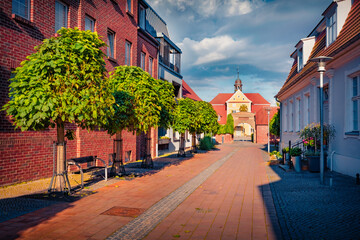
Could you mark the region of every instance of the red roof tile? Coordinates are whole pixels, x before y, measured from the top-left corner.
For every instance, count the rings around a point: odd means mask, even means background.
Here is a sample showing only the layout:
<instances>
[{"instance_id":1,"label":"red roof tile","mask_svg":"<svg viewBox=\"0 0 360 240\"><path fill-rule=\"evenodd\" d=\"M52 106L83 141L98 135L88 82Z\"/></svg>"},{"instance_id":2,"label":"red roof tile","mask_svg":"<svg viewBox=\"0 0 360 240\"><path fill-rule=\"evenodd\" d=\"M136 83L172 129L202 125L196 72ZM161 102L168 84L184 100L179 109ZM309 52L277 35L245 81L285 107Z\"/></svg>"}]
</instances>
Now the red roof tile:
<instances>
[{"instance_id":1,"label":"red roof tile","mask_svg":"<svg viewBox=\"0 0 360 240\"><path fill-rule=\"evenodd\" d=\"M263 98L263 96L258 93L244 93L245 96L251 101L252 101L252 104L270 104L267 100Z\"/></svg>"},{"instance_id":2,"label":"red roof tile","mask_svg":"<svg viewBox=\"0 0 360 240\"><path fill-rule=\"evenodd\" d=\"M255 116L256 124L257 125L267 125L268 123L268 115L266 109L268 107L263 107L257 111ZM277 111L278 111L279 107L270 107L271 109L269 119L269 122Z\"/></svg>"},{"instance_id":3,"label":"red roof tile","mask_svg":"<svg viewBox=\"0 0 360 240\"><path fill-rule=\"evenodd\" d=\"M211 104L225 104L225 102L234 94L232 93L219 93L215 98L210 101Z\"/></svg>"},{"instance_id":4,"label":"red roof tile","mask_svg":"<svg viewBox=\"0 0 360 240\"><path fill-rule=\"evenodd\" d=\"M227 112L225 108L225 104L223 105L213 105L213 107L217 114L220 115L220 119L219 124L226 124L227 116Z\"/></svg>"},{"instance_id":5,"label":"red roof tile","mask_svg":"<svg viewBox=\"0 0 360 240\"><path fill-rule=\"evenodd\" d=\"M196 101L202 101L201 99L192 89L183 79L182 81L182 89L183 97L185 98L189 98Z\"/></svg>"},{"instance_id":6,"label":"red roof tile","mask_svg":"<svg viewBox=\"0 0 360 240\"><path fill-rule=\"evenodd\" d=\"M266 100L258 93L244 93L244 94L252 103L253 104L271 104ZM210 101L211 104L225 104L226 101L229 100L234 93L219 93L215 98Z\"/></svg>"},{"instance_id":7,"label":"red roof tile","mask_svg":"<svg viewBox=\"0 0 360 240\"><path fill-rule=\"evenodd\" d=\"M360 0L353 1L352 7L342 28L339 34L334 42L327 48L325 43L326 39L326 35L325 30L317 37L316 41L309 59L320 56L328 56L332 57L337 58L337 54L346 48L354 44L359 44L360 36ZM295 62L292 68L288 77L284 84L276 96L276 97L280 95L285 92L288 88L292 86L302 79L306 77L306 75L317 70L316 65L317 66L315 62L308 62L301 71L297 73Z\"/></svg>"}]
</instances>

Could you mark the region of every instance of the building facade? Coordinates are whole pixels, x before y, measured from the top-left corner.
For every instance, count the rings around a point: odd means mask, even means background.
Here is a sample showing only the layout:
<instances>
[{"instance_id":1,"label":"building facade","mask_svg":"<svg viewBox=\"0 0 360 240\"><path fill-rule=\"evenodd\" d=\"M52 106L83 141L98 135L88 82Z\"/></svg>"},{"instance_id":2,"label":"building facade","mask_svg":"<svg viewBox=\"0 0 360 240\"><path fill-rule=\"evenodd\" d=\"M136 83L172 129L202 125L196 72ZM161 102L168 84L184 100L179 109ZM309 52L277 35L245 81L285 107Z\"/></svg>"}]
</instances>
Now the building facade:
<instances>
[{"instance_id":1,"label":"building facade","mask_svg":"<svg viewBox=\"0 0 360 240\"><path fill-rule=\"evenodd\" d=\"M269 102L262 97L259 93L243 93L242 88L243 84L238 75L234 85L234 93L220 93L213 99L210 102L218 115L218 122L223 125L226 124L228 114L231 114L234 120L234 129L233 140L250 140L252 134L254 138L254 142L263 144L268 142L268 124L267 120L268 118L267 111L269 111L269 121L277 111L277 107L271 107ZM223 142L218 140L220 137L216 141Z\"/></svg>"},{"instance_id":2,"label":"building facade","mask_svg":"<svg viewBox=\"0 0 360 240\"><path fill-rule=\"evenodd\" d=\"M296 50L291 55L294 61L288 77L276 96L281 103L281 146L285 147L291 139L292 143L300 141L299 132L308 124L320 122L320 101L323 101L324 123L332 125L335 129L335 137L331 140L326 149L328 162L327 166L338 172L352 176L360 172L360 137L359 133L360 115L360 17L360 0L346 0L340 1L334 0L322 14L323 18L306 38L301 39L295 46ZM326 56L334 58L326 64L326 70L324 77L323 99L320 100L319 76L316 63L310 61L313 57Z\"/></svg>"},{"instance_id":3,"label":"building facade","mask_svg":"<svg viewBox=\"0 0 360 240\"><path fill-rule=\"evenodd\" d=\"M0 49L1 54L0 65L0 104L1 108L8 100L9 82L13 72L28 55L34 52L34 47L42 43L43 39L56 36L56 31L62 27L69 28L77 27L82 30L96 31L108 45L102 49L105 54L106 68L109 73L118 65L129 65L138 66L151 74L154 78L158 78L158 63L160 48L160 41L150 34L144 24L148 22L143 10L147 12L150 7L144 0L131 0L123 1L113 0L109 1L95 0L90 1L80 0L0 0L1 20L0 30L1 34ZM1 110L0 115L0 185L5 185L48 177L52 175L53 142L56 141L56 129L51 129L36 132L32 131L21 132L14 128L10 119L5 112ZM67 158L95 155L103 159L109 160L109 154L113 152L113 138L104 131L91 131L83 130L72 124L67 124L65 128L74 130L76 136L75 140L67 141ZM137 136L132 133L123 131L125 161L134 161L141 158L144 153L144 136ZM152 130L152 156L156 156L157 131Z\"/></svg>"}]
</instances>

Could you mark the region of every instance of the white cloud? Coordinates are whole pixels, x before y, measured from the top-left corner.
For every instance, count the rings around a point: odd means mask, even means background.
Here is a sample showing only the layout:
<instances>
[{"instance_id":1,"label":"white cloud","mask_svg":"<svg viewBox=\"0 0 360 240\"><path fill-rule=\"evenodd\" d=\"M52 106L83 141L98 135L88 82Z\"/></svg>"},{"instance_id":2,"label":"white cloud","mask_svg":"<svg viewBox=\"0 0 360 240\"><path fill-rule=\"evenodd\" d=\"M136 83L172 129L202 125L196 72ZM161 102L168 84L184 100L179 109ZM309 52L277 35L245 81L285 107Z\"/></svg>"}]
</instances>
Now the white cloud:
<instances>
[{"instance_id":1,"label":"white cloud","mask_svg":"<svg viewBox=\"0 0 360 240\"><path fill-rule=\"evenodd\" d=\"M151 4L155 7L159 7L169 5L176 8L179 11L184 12L190 9L197 13L201 16L206 18L216 16L223 18L224 17L235 16L247 14L251 12L263 4L263 0L154 0L150 0Z\"/></svg>"},{"instance_id":2,"label":"white cloud","mask_svg":"<svg viewBox=\"0 0 360 240\"><path fill-rule=\"evenodd\" d=\"M185 38L178 46L182 49L183 53L182 61L184 69L186 69L194 66L220 63L223 64L246 64L255 66L260 69L279 72L288 72L291 66L291 62L289 58L289 45L275 45L264 43L260 45L259 44L255 44L249 39L245 38L235 39L227 35L219 36L211 38L205 38L199 41L193 40L189 38Z\"/></svg>"},{"instance_id":3,"label":"white cloud","mask_svg":"<svg viewBox=\"0 0 360 240\"><path fill-rule=\"evenodd\" d=\"M206 101L210 101L219 93L233 93L233 86L236 76L231 76L224 75L222 76L213 76L209 77L199 78L188 76L183 77L190 86L199 96L202 100ZM251 74L249 75L240 75L240 79L242 80L243 84L243 93L259 93L268 101L275 106L275 101L274 97L282 85L279 81L273 79L271 80L263 78Z\"/></svg>"}]
</instances>

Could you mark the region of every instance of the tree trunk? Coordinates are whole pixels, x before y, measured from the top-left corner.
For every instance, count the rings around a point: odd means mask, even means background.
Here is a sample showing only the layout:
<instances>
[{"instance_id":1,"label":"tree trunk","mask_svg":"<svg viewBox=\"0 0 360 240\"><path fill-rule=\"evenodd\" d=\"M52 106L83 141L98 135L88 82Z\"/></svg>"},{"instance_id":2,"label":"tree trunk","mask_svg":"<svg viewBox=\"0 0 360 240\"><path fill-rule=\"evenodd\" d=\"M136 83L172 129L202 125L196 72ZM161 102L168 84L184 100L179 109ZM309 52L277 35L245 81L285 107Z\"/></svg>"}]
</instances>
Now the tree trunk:
<instances>
[{"instance_id":1,"label":"tree trunk","mask_svg":"<svg viewBox=\"0 0 360 240\"><path fill-rule=\"evenodd\" d=\"M179 149L178 156L184 157L185 155L185 146L184 142L185 144L184 138L185 140L185 133L181 133L180 138L180 144Z\"/></svg>"},{"instance_id":2,"label":"tree trunk","mask_svg":"<svg viewBox=\"0 0 360 240\"><path fill-rule=\"evenodd\" d=\"M64 124L62 121L58 121L57 126L57 145L56 154L57 152L56 160L57 158L56 165L56 166L55 187L56 191L62 191L65 189L66 185L64 174L67 171L66 166L65 139L65 135Z\"/></svg>"},{"instance_id":3,"label":"tree trunk","mask_svg":"<svg viewBox=\"0 0 360 240\"><path fill-rule=\"evenodd\" d=\"M124 168L122 158L123 160L123 148L122 131L120 131L116 133L114 141L114 148L113 150L115 155L113 159L113 163L110 171L110 175L113 176L114 176L120 173L125 173L125 169Z\"/></svg>"},{"instance_id":4,"label":"tree trunk","mask_svg":"<svg viewBox=\"0 0 360 240\"><path fill-rule=\"evenodd\" d=\"M144 164L144 167L148 168L148 167L152 168L153 167L153 163L151 153L151 129L149 129L149 130L146 134L146 155L145 160L143 166Z\"/></svg>"},{"instance_id":5,"label":"tree trunk","mask_svg":"<svg viewBox=\"0 0 360 240\"><path fill-rule=\"evenodd\" d=\"M196 133L192 133L192 151L195 153L197 153L196 140Z\"/></svg>"}]
</instances>

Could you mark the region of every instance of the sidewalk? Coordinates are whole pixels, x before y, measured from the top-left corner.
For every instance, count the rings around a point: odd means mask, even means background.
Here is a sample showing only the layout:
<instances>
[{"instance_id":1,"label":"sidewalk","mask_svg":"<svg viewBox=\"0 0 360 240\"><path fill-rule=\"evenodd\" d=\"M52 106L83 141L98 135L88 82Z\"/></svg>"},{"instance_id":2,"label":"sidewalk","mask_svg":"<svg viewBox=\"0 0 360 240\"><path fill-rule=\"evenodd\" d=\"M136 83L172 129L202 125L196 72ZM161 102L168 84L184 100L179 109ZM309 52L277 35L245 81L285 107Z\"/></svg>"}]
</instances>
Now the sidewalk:
<instances>
[{"instance_id":1,"label":"sidewalk","mask_svg":"<svg viewBox=\"0 0 360 240\"><path fill-rule=\"evenodd\" d=\"M270 185L273 195L274 201L282 232L284 239L312 239L316 240L321 239L342 239L340 240L360 239L360 185L356 185L355 178L336 173L325 172L325 185L320 185L320 174L306 171L299 173L292 171L286 172L277 166L267 166L267 172L271 183Z\"/></svg>"},{"instance_id":2,"label":"sidewalk","mask_svg":"<svg viewBox=\"0 0 360 240\"><path fill-rule=\"evenodd\" d=\"M19 238L30 239L103 239L114 232L133 219L137 215L121 216L121 214L132 208L138 215L197 175L213 163L222 158L234 149L230 146L220 146L221 151L212 151L207 153L194 155L194 157L182 162L178 165L172 165L153 175L146 176L129 181L120 181L114 184L98 189L94 194L71 203L57 203L52 205L5 222L0 223L0 239L7 239Z\"/></svg>"},{"instance_id":3,"label":"sidewalk","mask_svg":"<svg viewBox=\"0 0 360 240\"><path fill-rule=\"evenodd\" d=\"M268 154L258 145L245 142L221 145L219 150L201 154L167 167L157 173L128 181L119 181L111 185L100 188L88 196L72 202L52 202L50 206L40 206L40 209L16 218L0 223L0 239L132 239L195 239L352 239L360 239L360 186L355 184L355 179L339 174L326 174L326 185L319 185L319 173L304 172L300 173L283 171L277 166L267 166ZM8 198L10 206L19 207L16 202L19 198Z\"/></svg>"}]
</instances>

